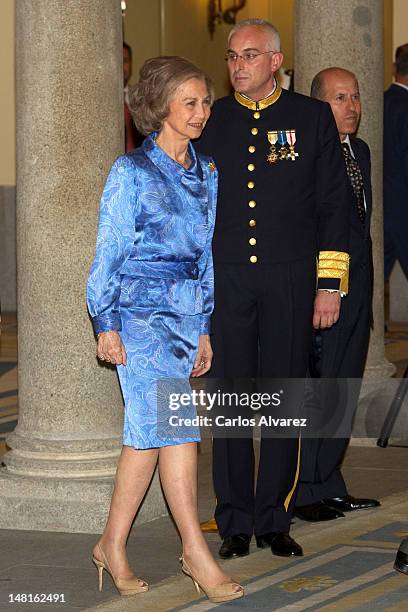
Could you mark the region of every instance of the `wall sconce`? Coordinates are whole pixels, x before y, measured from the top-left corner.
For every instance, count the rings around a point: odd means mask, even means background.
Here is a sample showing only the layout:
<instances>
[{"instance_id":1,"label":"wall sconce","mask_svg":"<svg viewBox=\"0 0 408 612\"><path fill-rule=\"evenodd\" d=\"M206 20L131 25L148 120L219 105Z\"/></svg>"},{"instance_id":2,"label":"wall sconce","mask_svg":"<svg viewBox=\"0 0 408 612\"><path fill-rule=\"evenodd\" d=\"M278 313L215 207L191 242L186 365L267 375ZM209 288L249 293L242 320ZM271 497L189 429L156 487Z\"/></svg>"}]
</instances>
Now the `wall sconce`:
<instances>
[{"instance_id":1,"label":"wall sconce","mask_svg":"<svg viewBox=\"0 0 408 612\"><path fill-rule=\"evenodd\" d=\"M246 0L233 0L233 4L229 8L223 9L223 4L222 0L209 0L208 5L208 29L210 34L210 38L212 39L215 31L216 25L222 24L223 22L231 25L236 23L236 16L239 10L241 10L246 4Z\"/></svg>"},{"instance_id":2,"label":"wall sconce","mask_svg":"<svg viewBox=\"0 0 408 612\"><path fill-rule=\"evenodd\" d=\"M126 10L127 6L126 4L126 0L121 0L120 2L121 6L122 15L124 18Z\"/></svg>"}]
</instances>

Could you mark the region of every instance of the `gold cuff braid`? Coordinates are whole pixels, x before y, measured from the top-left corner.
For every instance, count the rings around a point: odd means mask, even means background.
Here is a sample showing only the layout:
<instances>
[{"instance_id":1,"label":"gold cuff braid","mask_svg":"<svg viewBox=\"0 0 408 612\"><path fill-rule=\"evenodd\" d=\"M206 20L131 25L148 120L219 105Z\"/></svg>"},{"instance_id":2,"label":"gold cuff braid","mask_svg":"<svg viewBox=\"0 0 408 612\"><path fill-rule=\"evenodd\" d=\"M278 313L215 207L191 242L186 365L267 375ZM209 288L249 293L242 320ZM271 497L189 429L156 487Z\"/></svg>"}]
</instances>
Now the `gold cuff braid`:
<instances>
[{"instance_id":1,"label":"gold cuff braid","mask_svg":"<svg viewBox=\"0 0 408 612\"><path fill-rule=\"evenodd\" d=\"M344 252L330 251L319 251L318 271L317 275L318 279L323 278L331 278L340 280L340 285L339 289L342 295L346 295L348 292L349 266L350 257L348 253Z\"/></svg>"}]
</instances>

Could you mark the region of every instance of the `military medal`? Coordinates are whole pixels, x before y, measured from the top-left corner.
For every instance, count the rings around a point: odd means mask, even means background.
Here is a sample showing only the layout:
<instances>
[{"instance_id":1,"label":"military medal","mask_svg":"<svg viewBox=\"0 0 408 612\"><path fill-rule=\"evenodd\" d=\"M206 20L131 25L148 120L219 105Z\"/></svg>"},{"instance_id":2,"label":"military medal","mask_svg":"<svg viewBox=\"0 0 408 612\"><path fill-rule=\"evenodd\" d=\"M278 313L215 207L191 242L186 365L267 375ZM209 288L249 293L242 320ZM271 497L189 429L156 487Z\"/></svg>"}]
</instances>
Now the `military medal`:
<instances>
[{"instance_id":1,"label":"military medal","mask_svg":"<svg viewBox=\"0 0 408 612\"><path fill-rule=\"evenodd\" d=\"M295 150L295 144L297 140L296 135L296 129L290 129L288 130L276 130L268 131L268 141L271 143L270 152L267 157L267 161L271 164L273 164L280 160L290 160L295 161L299 154Z\"/></svg>"},{"instance_id":2,"label":"military medal","mask_svg":"<svg viewBox=\"0 0 408 612\"><path fill-rule=\"evenodd\" d=\"M286 131L282 130L278 130L278 141L281 146L280 147L279 153L280 157L281 160L286 159L288 154L288 150L286 146L287 142L287 138Z\"/></svg>"},{"instance_id":3,"label":"military medal","mask_svg":"<svg viewBox=\"0 0 408 612\"><path fill-rule=\"evenodd\" d=\"M209 163L208 161L208 167L211 172L214 172L216 170L216 166L215 166L214 162L210 161Z\"/></svg>"},{"instance_id":4,"label":"military medal","mask_svg":"<svg viewBox=\"0 0 408 612\"><path fill-rule=\"evenodd\" d=\"M268 134L268 141L271 143L270 152L267 157L267 161L271 164L275 163L279 160L279 156L276 150L276 146L275 146L278 139L278 133L275 129L274 131L269 131Z\"/></svg>"},{"instance_id":5,"label":"military medal","mask_svg":"<svg viewBox=\"0 0 408 612\"><path fill-rule=\"evenodd\" d=\"M286 156L286 159L291 159L293 162L298 156L299 158L299 154L294 150L294 146L296 142L296 131L293 129L286 131L286 135L287 141L289 144L289 152Z\"/></svg>"}]
</instances>

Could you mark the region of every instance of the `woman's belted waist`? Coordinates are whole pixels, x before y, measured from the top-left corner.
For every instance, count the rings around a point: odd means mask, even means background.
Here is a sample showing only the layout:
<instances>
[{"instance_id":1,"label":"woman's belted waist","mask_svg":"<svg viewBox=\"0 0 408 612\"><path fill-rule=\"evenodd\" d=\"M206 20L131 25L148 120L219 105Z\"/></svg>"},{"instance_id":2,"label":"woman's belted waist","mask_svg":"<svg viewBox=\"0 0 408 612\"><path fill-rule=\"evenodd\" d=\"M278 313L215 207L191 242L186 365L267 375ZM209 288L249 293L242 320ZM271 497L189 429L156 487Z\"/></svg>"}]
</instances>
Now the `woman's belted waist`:
<instances>
[{"instance_id":1,"label":"woman's belted waist","mask_svg":"<svg viewBox=\"0 0 408 612\"><path fill-rule=\"evenodd\" d=\"M193 262L152 261L138 260L127 260L121 270L121 275L128 276L151 278L172 279L190 279L197 280L199 272L197 263Z\"/></svg>"}]
</instances>

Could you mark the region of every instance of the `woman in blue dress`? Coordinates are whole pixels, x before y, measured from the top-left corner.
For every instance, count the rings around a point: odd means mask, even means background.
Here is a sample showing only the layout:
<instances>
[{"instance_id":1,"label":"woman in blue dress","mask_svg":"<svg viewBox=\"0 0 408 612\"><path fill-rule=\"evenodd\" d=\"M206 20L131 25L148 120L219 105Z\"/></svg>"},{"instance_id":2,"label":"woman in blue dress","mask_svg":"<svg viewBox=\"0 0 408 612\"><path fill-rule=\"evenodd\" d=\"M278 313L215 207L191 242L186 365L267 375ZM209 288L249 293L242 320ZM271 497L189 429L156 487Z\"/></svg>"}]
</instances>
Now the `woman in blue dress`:
<instances>
[{"instance_id":1,"label":"woman in blue dress","mask_svg":"<svg viewBox=\"0 0 408 612\"><path fill-rule=\"evenodd\" d=\"M212 86L207 76L187 60L176 56L149 59L140 70L140 79L133 93L132 110L138 130L147 135L142 147L117 159L109 174L101 200L96 254L88 282L88 306L98 338L97 355L100 360L116 364L125 405L123 446L118 465L109 517L103 534L93 550L93 561L98 566L100 590L104 568L110 573L121 595L131 595L148 590L148 584L135 576L128 564L125 547L132 523L152 477L157 461L164 491L183 543L182 568L214 603L242 597L243 589L224 574L210 553L200 528L197 509L197 443L200 439L198 427L169 426L169 394L186 391L189 376L199 377L210 369L212 356L209 334L210 317L213 307L213 272L211 243L214 225L217 189L217 172L211 159L196 153L189 140L199 137L208 119L213 98ZM178 422L196 415L194 407L188 404L177 411Z\"/></svg>"}]
</instances>

